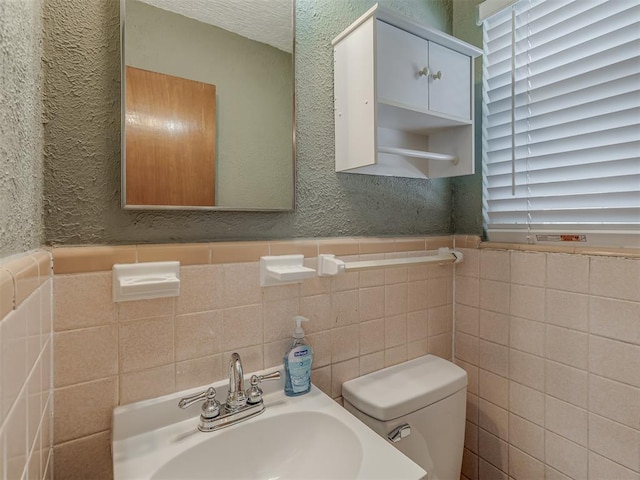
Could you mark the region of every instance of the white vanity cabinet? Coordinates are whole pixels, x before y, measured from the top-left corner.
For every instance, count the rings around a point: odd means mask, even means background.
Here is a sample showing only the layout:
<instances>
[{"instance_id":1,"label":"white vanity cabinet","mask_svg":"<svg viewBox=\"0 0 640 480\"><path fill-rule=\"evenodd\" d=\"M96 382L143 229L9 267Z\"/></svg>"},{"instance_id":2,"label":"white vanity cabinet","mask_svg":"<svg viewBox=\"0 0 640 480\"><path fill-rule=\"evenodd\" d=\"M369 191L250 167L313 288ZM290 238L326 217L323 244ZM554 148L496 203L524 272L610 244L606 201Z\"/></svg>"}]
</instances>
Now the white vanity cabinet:
<instances>
[{"instance_id":1,"label":"white vanity cabinet","mask_svg":"<svg viewBox=\"0 0 640 480\"><path fill-rule=\"evenodd\" d=\"M379 102L400 106L411 110L430 111L470 120L471 104L471 60L469 56L420 37L378 20L376 25L376 60L377 98Z\"/></svg>"},{"instance_id":2,"label":"white vanity cabinet","mask_svg":"<svg viewBox=\"0 0 640 480\"><path fill-rule=\"evenodd\" d=\"M473 96L473 58L481 54L480 50L444 33L418 25L376 5L333 40L334 52L334 91L336 158L336 171L341 172L423 178L440 178L474 173Z\"/></svg>"}]
</instances>

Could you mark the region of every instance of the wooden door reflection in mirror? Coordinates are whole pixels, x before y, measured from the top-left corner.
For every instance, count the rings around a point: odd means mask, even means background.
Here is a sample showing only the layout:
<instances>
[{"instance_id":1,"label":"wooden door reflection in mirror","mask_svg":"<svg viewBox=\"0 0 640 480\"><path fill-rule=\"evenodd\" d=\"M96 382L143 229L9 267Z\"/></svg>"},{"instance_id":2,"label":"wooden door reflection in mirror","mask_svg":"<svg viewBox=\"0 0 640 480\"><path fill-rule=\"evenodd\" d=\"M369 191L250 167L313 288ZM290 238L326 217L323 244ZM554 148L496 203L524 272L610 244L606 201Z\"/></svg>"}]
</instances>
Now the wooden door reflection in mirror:
<instances>
[{"instance_id":1,"label":"wooden door reflection in mirror","mask_svg":"<svg viewBox=\"0 0 640 480\"><path fill-rule=\"evenodd\" d=\"M126 135L125 139L126 159L126 204L131 205L185 205L210 207L215 206L215 190L216 92L214 85L126 66Z\"/></svg>"}]
</instances>

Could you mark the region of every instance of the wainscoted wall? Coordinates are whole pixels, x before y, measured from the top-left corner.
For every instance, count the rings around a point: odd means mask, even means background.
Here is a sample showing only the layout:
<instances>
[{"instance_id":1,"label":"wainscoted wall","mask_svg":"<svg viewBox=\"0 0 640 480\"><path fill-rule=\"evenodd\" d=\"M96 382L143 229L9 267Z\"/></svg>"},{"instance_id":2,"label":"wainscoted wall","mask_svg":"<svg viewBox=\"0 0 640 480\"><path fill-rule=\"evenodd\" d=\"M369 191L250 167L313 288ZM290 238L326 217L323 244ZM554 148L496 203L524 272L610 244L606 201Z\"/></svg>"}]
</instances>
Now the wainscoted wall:
<instances>
[{"instance_id":1,"label":"wainscoted wall","mask_svg":"<svg viewBox=\"0 0 640 480\"><path fill-rule=\"evenodd\" d=\"M640 258L631 259L577 254L492 250L488 249L464 249L465 261L456 268L455 359L470 375L463 473L465 478L522 479L640 479Z\"/></svg>"},{"instance_id":2,"label":"wainscoted wall","mask_svg":"<svg viewBox=\"0 0 640 480\"><path fill-rule=\"evenodd\" d=\"M428 265L347 274L332 279L317 277L295 285L260 288L258 261L260 256L303 253L308 265L314 267L318 253L333 253L346 260L383 258L397 256L424 255L424 251L453 245L453 237L384 239L339 239L314 241L222 243L162 246L84 247L54 249L55 441L55 478L109 478L111 474L110 441L111 413L115 406L209 383L225 378L230 353L239 351L246 373L280 364L294 326L292 317L299 313L311 319L304 327L314 351L313 383L335 399L341 398L341 383L347 380L430 352L451 360L452 336L453 265ZM113 304L110 271L113 264L162 260L181 260L181 292L180 297Z\"/></svg>"},{"instance_id":3,"label":"wainscoted wall","mask_svg":"<svg viewBox=\"0 0 640 480\"><path fill-rule=\"evenodd\" d=\"M0 263L0 479L53 479L51 458L52 444L52 408L53 404L52 385L52 282L51 257L49 253L41 251L5 259Z\"/></svg>"}]
</instances>

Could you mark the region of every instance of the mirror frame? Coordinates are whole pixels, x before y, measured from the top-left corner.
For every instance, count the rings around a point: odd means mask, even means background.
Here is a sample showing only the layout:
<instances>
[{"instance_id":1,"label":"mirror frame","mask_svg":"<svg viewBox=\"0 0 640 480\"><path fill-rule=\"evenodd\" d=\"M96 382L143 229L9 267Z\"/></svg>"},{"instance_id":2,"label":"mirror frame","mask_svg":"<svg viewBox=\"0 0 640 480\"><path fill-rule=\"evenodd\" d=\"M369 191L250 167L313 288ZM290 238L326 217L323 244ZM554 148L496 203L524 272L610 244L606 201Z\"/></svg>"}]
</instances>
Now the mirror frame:
<instances>
[{"instance_id":1,"label":"mirror frame","mask_svg":"<svg viewBox=\"0 0 640 480\"><path fill-rule=\"evenodd\" d=\"M292 189L291 208L268 209L264 208L205 206L145 205L127 205L126 200L126 149L125 126L126 100L125 96L126 86L125 73L126 69L125 54L125 22L126 0L120 0L120 53L121 105L121 153L120 157L121 165L121 208L127 210L138 210L165 211L169 210L190 211L204 211L269 212L290 212L295 210L297 201L296 188L297 183L296 132L296 77L295 73L296 47L296 0L291 0L292 44L292 114L292 150L291 155L293 188Z\"/></svg>"}]
</instances>

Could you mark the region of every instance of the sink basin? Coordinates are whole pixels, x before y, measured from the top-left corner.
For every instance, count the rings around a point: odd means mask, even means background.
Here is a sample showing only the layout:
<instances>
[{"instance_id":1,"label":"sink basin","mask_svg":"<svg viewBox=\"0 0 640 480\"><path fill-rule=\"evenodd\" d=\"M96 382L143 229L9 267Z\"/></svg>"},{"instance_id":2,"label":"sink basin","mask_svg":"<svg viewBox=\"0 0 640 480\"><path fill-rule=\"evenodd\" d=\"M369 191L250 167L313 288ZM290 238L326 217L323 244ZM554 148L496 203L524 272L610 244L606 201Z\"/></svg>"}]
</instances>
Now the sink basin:
<instances>
[{"instance_id":1,"label":"sink basin","mask_svg":"<svg viewBox=\"0 0 640 480\"><path fill-rule=\"evenodd\" d=\"M238 424L210 433L197 431L199 409L196 405L184 412L176 406L179 399L203 389L195 389L116 408L113 417L113 456L115 480L133 479L164 480L189 479L249 479L253 480L322 479L425 479L426 472L314 386L309 394L292 398L284 396L282 380L263 384L266 409L262 414ZM214 385L219 392L226 391L226 381Z\"/></svg>"},{"instance_id":2,"label":"sink basin","mask_svg":"<svg viewBox=\"0 0 640 480\"><path fill-rule=\"evenodd\" d=\"M226 435L209 438L193 448L179 455L167 463L151 477L155 480L167 480L181 478L182 473L191 468L190 479L209 479L213 473L220 478L264 478L295 479L303 477L320 479L335 478L355 478L362 460L362 447L356 435L343 424L334 418L323 413L307 412L296 412L257 420L249 424L244 423L230 429ZM226 449L247 453L238 464L228 461ZM327 462L327 458L337 458L344 455L345 460L341 465L331 462ZM301 465L308 465L308 471L301 471ZM250 452L261 452L257 456ZM281 433L274 437L274 432Z\"/></svg>"}]
</instances>

